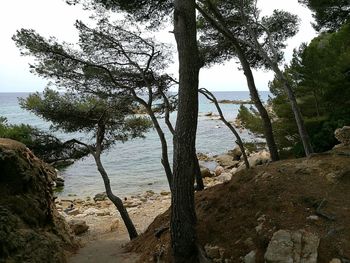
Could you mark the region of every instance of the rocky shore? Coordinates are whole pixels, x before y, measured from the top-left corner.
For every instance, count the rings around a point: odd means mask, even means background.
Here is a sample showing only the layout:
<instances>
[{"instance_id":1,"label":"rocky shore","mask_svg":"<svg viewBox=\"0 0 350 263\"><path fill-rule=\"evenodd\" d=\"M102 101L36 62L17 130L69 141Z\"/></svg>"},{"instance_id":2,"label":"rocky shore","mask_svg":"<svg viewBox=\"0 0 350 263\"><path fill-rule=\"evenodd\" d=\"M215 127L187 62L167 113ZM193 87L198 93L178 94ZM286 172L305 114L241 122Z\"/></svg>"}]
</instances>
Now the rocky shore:
<instances>
[{"instance_id":1,"label":"rocky shore","mask_svg":"<svg viewBox=\"0 0 350 263\"><path fill-rule=\"evenodd\" d=\"M198 158L201 162L201 171L202 175L206 188L230 181L233 175L245 169L245 165L242 157L242 153L238 146L224 154L211 156L201 153L197 154ZM251 167L256 167L254 166L265 164L271 161L269 152L263 150L256 152L250 152L246 149L246 153L248 157L248 161ZM214 170L211 170L205 165L210 162L211 163L217 164Z\"/></svg>"},{"instance_id":2,"label":"rocky shore","mask_svg":"<svg viewBox=\"0 0 350 263\"><path fill-rule=\"evenodd\" d=\"M127 237L127 231L120 216L113 203L107 199L104 193L95 194L95 198L79 198L75 197L57 198L55 202L57 210L66 220L74 232L83 244L92 240L95 240L108 233L114 233L119 236L123 236ZM170 193L164 191L160 193L155 193L150 190L142 194L126 197L124 199L124 204L127 209L130 216L139 232L143 232L154 219L158 215L166 211L170 205Z\"/></svg>"},{"instance_id":3,"label":"rocky shore","mask_svg":"<svg viewBox=\"0 0 350 263\"><path fill-rule=\"evenodd\" d=\"M244 263L257 262L263 258L268 262L287 262L291 258L298 257L295 262L324 263L346 262L349 257L349 201L348 191L350 132L350 127L344 127L335 131L335 137L341 142L333 150L306 158L286 160L270 164L270 155L266 150L246 152L251 169L246 172L241 150L237 147L224 154L211 156L201 153L197 154L201 165L201 171L205 184L205 190L196 194L196 208L198 215L198 232L205 254L215 262L234 262L238 258ZM74 196L55 198L51 187L61 182L54 169L35 157L26 146L15 141L0 139L1 165L6 173L1 174L1 218L0 233L7 241L0 246L1 257L24 260L36 258L37 262L45 262L46 257L53 257L55 262L65 262L65 251L74 252L78 244L87 245L102 243L109 237L118 238L123 245L128 239L127 231L116 208L107 198L106 193L99 193L92 197L79 198ZM167 225L171 200L170 192L164 191L157 193L149 190L141 194L123 197L123 202L141 237L130 243L129 248L142 263L144 259L154 258L154 252L164 259L168 256L169 234L166 229L161 239L154 240L156 231ZM27 243L36 248L28 251ZM158 253L158 245L160 241L162 253ZM79 260L69 262L86 262L83 257ZM27 209L30 202L32 210ZM276 260L283 256L283 261ZM98 257L104 253L100 251Z\"/></svg>"},{"instance_id":4,"label":"rocky shore","mask_svg":"<svg viewBox=\"0 0 350 263\"><path fill-rule=\"evenodd\" d=\"M108 200L105 193L99 193L92 197L86 197L82 198L73 196L57 198L55 201L56 207L59 212L66 220L77 237L83 244L93 240L99 239L102 236L109 233L114 233L119 236L123 236L127 237L127 231L119 214L112 202ZM169 191L161 191L159 194L149 190L141 194L123 197L123 202L139 233L144 232L152 221L160 214L164 213L170 207L171 197ZM209 188L230 181L233 175L246 168L241 158L242 154L238 147L226 153L210 157L199 152L198 157L201 163L201 172L205 184L205 188ZM269 153L265 151L248 153L250 165L253 167L257 165L266 163L270 161Z\"/></svg>"},{"instance_id":5,"label":"rocky shore","mask_svg":"<svg viewBox=\"0 0 350 263\"><path fill-rule=\"evenodd\" d=\"M247 104L253 104L253 101L251 100L229 100L225 99L223 100L218 100L218 103L225 104L236 104L240 105Z\"/></svg>"}]
</instances>

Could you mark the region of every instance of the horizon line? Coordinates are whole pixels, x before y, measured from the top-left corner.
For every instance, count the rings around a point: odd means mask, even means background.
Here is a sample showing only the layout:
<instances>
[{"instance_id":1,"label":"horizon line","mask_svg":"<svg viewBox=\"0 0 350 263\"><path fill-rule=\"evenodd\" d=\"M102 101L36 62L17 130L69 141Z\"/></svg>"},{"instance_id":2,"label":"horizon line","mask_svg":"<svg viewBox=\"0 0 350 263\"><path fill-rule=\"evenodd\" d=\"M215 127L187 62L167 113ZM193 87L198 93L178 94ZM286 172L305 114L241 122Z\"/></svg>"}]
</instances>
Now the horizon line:
<instances>
[{"instance_id":1,"label":"horizon line","mask_svg":"<svg viewBox=\"0 0 350 263\"><path fill-rule=\"evenodd\" d=\"M0 95L2 93L29 93L42 92L44 91L0 91ZM242 91L246 92L249 92L249 90L230 90L232 91L228 90L210 90L208 91L215 92L244 92ZM257 91L262 91L262 92L266 91L271 92L268 90L259 90ZM58 91L61 92L65 92L63 91Z\"/></svg>"}]
</instances>

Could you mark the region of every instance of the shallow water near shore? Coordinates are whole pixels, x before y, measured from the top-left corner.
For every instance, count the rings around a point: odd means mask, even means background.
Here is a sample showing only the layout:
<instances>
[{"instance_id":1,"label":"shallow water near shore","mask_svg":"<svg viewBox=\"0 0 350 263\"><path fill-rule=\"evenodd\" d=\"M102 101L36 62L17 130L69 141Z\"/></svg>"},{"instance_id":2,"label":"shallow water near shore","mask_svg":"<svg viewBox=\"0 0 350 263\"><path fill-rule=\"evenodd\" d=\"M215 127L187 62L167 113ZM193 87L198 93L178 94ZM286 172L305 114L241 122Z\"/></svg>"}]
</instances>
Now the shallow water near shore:
<instances>
[{"instance_id":1,"label":"shallow water near shore","mask_svg":"<svg viewBox=\"0 0 350 263\"><path fill-rule=\"evenodd\" d=\"M118 142L108 151L102 155L102 160L105 167L110 176L111 184L115 194L122 196L126 196L152 190L156 192L163 190L168 190L167 180L160 161L161 151L160 143L155 130L151 129L146 135L145 139L137 139L123 143ZM197 133L197 151L211 155L223 153L235 147L235 139L233 135L220 120L209 116L205 116L205 113L211 112L216 113L215 106L200 95L199 104L199 117ZM65 180L65 185L62 191L57 194L61 196L76 195L81 197L88 196L92 196L99 192L104 191L103 181L96 168L93 158L89 156L76 162L72 165L61 172ZM22 123L29 124L44 130L48 130L51 124L20 108L17 98L28 96L28 93L0 93L0 116L5 116L10 124L17 124ZM249 99L249 93L245 91L238 91L234 92L215 92L214 94L218 100L245 100ZM229 120L234 120L237 114L240 105L232 104L222 104L221 106L225 116ZM167 130L163 118L159 122L166 132L169 148L170 160L172 160L172 138ZM66 140L76 137L86 137L86 135L78 134L66 134L55 132L56 136L64 140ZM255 140L254 136L244 129L241 133L242 139L246 141L251 141ZM266 101L270 92L261 92L261 96L262 100ZM170 118L175 126L176 113L173 113ZM208 168L213 169L214 163L207 163Z\"/></svg>"}]
</instances>

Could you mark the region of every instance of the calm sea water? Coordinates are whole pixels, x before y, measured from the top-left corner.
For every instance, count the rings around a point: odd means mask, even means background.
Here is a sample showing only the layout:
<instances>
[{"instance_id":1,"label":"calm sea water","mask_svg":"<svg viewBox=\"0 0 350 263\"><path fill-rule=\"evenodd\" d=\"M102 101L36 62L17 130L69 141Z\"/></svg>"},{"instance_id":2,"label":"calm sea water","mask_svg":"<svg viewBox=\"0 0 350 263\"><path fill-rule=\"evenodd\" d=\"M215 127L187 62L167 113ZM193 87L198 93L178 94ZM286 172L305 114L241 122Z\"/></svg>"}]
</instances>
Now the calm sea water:
<instances>
[{"instance_id":1,"label":"calm sea water","mask_svg":"<svg viewBox=\"0 0 350 263\"><path fill-rule=\"evenodd\" d=\"M156 132L152 129L146 135L146 139L137 139L123 143L118 143L101 157L105 168L110 176L111 184L115 193L122 196L141 193L147 190L159 191L168 189L166 178L160 161L161 151L160 143ZM232 133L218 120L213 120L203 115L208 112L216 113L215 106L200 95L198 131L197 134L197 152L201 152L212 155L226 152L226 151L235 147L235 139ZM79 196L92 196L97 193L104 191L103 182L96 168L93 158L87 157L78 161L71 166L62 171L65 181L65 186L61 196L66 196L70 194L75 194ZM25 98L29 93L0 93L0 116L6 117L9 123L13 124L26 123L44 130L49 130L50 123L44 121L33 114L20 108L18 101L18 97ZM249 93L245 91L238 91L234 92L215 92L214 94L219 100L226 99L249 99ZM222 104L221 106L226 118L230 120L235 119L240 105L226 104ZM65 134L56 132L55 135L64 140L70 139L76 137L85 137L81 134ZM172 142L170 134L167 130L163 120L161 118L160 122L165 131L169 146L170 155L172 155ZM254 136L247 131L243 131L241 135L243 140L250 141L255 140ZM266 101L269 94L268 92L261 92L261 98ZM172 122L175 123L176 113L172 113L171 118Z\"/></svg>"}]
</instances>

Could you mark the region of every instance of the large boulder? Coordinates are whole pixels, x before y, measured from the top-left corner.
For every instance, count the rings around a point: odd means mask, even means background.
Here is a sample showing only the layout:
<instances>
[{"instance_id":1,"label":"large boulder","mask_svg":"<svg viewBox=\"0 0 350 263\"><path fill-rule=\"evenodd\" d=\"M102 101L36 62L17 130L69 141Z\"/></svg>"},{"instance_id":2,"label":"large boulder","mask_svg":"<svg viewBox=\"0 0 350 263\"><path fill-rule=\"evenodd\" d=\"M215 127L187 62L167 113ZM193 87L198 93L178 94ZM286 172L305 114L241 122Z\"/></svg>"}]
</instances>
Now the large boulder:
<instances>
[{"instance_id":1,"label":"large boulder","mask_svg":"<svg viewBox=\"0 0 350 263\"><path fill-rule=\"evenodd\" d=\"M95 198L93 198L95 202L100 201L105 201L107 199L107 195L106 192L100 192L102 193L98 193L93 197Z\"/></svg>"},{"instance_id":2,"label":"large boulder","mask_svg":"<svg viewBox=\"0 0 350 263\"><path fill-rule=\"evenodd\" d=\"M215 172L215 176L219 176L220 175L225 171L223 167L221 166L217 166L215 169L214 174Z\"/></svg>"},{"instance_id":3,"label":"large boulder","mask_svg":"<svg viewBox=\"0 0 350 263\"><path fill-rule=\"evenodd\" d=\"M230 173L225 172L216 177L216 180L223 183L230 181L232 177L232 174Z\"/></svg>"},{"instance_id":4,"label":"large boulder","mask_svg":"<svg viewBox=\"0 0 350 263\"><path fill-rule=\"evenodd\" d=\"M39 159L23 144L9 139L0 139L0 253L0 262L66 262L65 249L75 249L77 244L69 228L57 211L54 203L54 199L52 187L54 184L54 175L50 166Z\"/></svg>"},{"instance_id":5,"label":"large boulder","mask_svg":"<svg viewBox=\"0 0 350 263\"><path fill-rule=\"evenodd\" d=\"M264 164L268 163L271 159L269 151L263 150L256 153L251 154L248 159L249 164L251 167L255 167L255 166Z\"/></svg>"},{"instance_id":6,"label":"large boulder","mask_svg":"<svg viewBox=\"0 0 350 263\"><path fill-rule=\"evenodd\" d=\"M232 168L238 165L239 161L235 160L232 155L227 154L223 154L216 157L216 162L220 164L222 166L228 168Z\"/></svg>"},{"instance_id":7,"label":"large boulder","mask_svg":"<svg viewBox=\"0 0 350 263\"><path fill-rule=\"evenodd\" d=\"M346 145L350 145L350 126L344 126L343 128L339 128L335 130L335 137L341 144Z\"/></svg>"},{"instance_id":8,"label":"large boulder","mask_svg":"<svg viewBox=\"0 0 350 263\"><path fill-rule=\"evenodd\" d=\"M264 257L266 263L317 263L318 252L317 252L320 240L318 236L310 232L303 230L293 231L283 230L279 230L273 234L273 236L269 244L266 252Z\"/></svg>"},{"instance_id":9,"label":"large boulder","mask_svg":"<svg viewBox=\"0 0 350 263\"><path fill-rule=\"evenodd\" d=\"M89 227L84 220L79 220L73 219L68 222L68 223L70 227L76 235L79 235L86 232L87 231Z\"/></svg>"},{"instance_id":10,"label":"large boulder","mask_svg":"<svg viewBox=\"0 0 350 263\"><path fill-rule=\"evenodd\" d=\"M236 146L233 150L228 151L228 154L232 156L234 160L235 160L239 161L242 155L242 152L240 148L238 147L240 146Z\"/></svg>"}]
</instances>

